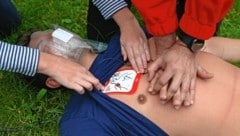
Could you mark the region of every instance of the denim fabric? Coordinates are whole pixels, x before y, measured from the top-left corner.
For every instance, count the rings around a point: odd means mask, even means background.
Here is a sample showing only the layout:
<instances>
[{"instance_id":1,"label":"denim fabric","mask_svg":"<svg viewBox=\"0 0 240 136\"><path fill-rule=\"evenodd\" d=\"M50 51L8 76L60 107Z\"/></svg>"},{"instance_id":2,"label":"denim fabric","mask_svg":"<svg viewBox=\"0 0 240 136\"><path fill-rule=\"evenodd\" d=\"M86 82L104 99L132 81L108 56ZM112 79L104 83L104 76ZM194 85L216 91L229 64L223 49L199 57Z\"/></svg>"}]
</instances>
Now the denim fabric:
<instances>
[{"instance_id":1,"label":"denim fabric","mask_svg":"<svg viewBox=\"0 0 240 136\"><path fill-rule=\"evenodd\" d=\"M16 27L20 25L21 21L20 15L18 13L15 7L11 1L12 0L0 0L0 38L3 38L11 34L11 33Z\"/></svg>"}]
</instances>

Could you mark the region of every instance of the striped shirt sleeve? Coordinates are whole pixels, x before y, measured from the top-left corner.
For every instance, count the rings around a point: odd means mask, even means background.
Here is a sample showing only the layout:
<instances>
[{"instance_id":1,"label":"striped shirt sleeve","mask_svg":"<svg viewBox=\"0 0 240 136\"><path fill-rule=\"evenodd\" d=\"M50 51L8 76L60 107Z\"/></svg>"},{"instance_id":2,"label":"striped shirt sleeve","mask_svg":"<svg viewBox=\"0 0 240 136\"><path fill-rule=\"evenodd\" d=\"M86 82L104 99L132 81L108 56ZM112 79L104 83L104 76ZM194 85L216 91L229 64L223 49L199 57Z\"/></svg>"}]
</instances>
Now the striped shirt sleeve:
<instances>
[{"instance_id":1,"label":"striped shirt sleeve","mask_svg":"<svg viewBox=\"0 0 240 136\"><path fill-rule=\"evenodd\" d=\"M105 19L110 19L114 13L115 13L121 9L128 6L126 2L123 0L92 0L92 3L98 8L102 15Z\"/></svg>"},{"instance_id":2,"label":"striped shirt sleeve","mask_svg":"<svg viewBox=\"0 0 240 136\"><path fill-rule=\"evenodd\" d=\"M29 76L33 76L36 74L38 65L40 51L37 49L20 46L14 45L4 42L0 41L0 70L19 73Z\"/></svg>"}]
</instances>

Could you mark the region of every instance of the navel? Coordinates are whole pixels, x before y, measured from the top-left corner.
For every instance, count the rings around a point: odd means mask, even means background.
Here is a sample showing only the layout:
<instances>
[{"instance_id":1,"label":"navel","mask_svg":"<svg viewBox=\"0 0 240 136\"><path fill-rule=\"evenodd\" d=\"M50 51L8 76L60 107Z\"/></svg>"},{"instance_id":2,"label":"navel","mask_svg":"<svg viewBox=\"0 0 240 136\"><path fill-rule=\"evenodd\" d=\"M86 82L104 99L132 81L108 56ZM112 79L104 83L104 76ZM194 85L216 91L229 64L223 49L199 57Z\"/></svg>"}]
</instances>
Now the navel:
<instances>
[{"instance_id":1,"label":"navel","mask_svg":"<svg viewBox=\"0 0 240 136\"><path fill-rule=\"evenodd\" d=\"M141 94L137 96L139 97L137 99L139 104L143 104L146 103L147 99L145 95Z\"/></svg>"}]
</instances>

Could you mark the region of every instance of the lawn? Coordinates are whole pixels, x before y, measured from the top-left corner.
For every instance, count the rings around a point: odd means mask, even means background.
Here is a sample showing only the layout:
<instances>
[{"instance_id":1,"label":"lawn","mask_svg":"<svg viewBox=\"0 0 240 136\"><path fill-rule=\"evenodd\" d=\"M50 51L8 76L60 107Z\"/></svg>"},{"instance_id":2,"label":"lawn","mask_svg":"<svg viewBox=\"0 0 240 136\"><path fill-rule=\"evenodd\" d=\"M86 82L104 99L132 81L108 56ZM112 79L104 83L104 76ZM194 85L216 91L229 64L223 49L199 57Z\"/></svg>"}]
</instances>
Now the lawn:
<instances>
[{"instance_id":1,"label":"lawn","mask_svg":"<svg viewBox=\"0 0 240 136\"><path fill-rule=\"evenodd\" d=\"M58 135L58 124L65 105L70 95L70 92L66 90L53 91L43 90L35 90L30 84L25 82L16 74L5 72L0 72L0 104L1 102L0 111L0 135L21 136L53 136ZM3 40L14 43L20 35L31 28L35 28L43 30L51 28L52 24L57 24L73 31L83 37L86 37L86 20L88 1L86 0L74 0L70 1L62 0L13 0L22 17L22 25L16 31L14 34ZM235 4L224 20L221 27L219 34L223 36L236 38L240 38L240 1L235 1Z\"/></svg>"}]
</instances>

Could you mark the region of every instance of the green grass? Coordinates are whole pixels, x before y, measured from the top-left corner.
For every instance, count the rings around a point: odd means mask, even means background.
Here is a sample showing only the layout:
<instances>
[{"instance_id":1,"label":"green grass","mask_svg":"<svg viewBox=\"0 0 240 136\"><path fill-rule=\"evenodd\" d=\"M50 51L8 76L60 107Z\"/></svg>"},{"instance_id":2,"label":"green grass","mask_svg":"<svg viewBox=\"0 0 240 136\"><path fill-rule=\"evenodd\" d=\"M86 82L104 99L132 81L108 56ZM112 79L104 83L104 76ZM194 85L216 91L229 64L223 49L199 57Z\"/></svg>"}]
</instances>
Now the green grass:
<instances>
[{"instance_id":1,"label":"green grass","mask_svg":"<svg viewBox=\"0 0 240 136\"><path fill-rule=\"evenodd\" d=\"M10 73L4 72L0 72L0 104L1 102L0 111L0 135L39 136L53 136L58 135L58 126L60 118L70 94L70 93L65 90L53 91L40 90L36 90L28 84L20 79L18 75ZM32 28L36 28L42 30L51 28L52 24L57 24L77 33L82 37L86 37L86 20L88 1L84 0L73 1L59 0L13 0L16 6L21 15L22 19L22 25L18 28L14 34L4 40L14 43L18 36Z\"/></svg>"},{"instance_id":2,"label":"green grass","mask_svg":"<svg viewBox=\"0 0 240 136\"><path fill-rule=\"evenodd\" d=\"M1 102L0 111L0 135L18 136L53 136L58 135L58 124L65 105L70 94L68 91L64 90L54 91L40 90L36 90L28 84L22 80L21 80L19 76L15 74L6 72L0 72L0 104ZM14 43L19 35L32 28L43 29L49 29L52 24L57 24L73 31L83 37L86 37L86 20L88 1L86 0L74 0L70 1L64 0L13 0L22 17L22 24L13 35L4 40ZM234 6L224 20L219 33L220 35L229 37L240 38L240 2L236 0Z\"/></svg>"},{"instance_id":3,"label":"green grass","mask_svg":"<svg viewBox=\"0 0 240 136\"><path fill-rule=\"evenodd\" d=\"M240 38L240 1L235 1L235 2L232 8L225 18L224 19L224 20L221 26L219 34L220 35L227 37L238 38Z\"/></svg>"}]
</instances>

